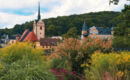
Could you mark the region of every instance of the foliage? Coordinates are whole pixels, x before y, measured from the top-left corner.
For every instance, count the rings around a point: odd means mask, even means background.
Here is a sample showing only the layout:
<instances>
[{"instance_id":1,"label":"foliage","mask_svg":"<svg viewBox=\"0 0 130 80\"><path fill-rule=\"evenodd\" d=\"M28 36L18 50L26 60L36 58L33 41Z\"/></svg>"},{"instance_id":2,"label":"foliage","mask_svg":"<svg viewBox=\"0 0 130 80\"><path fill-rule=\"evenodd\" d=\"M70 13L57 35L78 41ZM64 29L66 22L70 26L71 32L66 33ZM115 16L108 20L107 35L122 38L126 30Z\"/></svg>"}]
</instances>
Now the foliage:
<instances>
[{"instance_id":1,"label":"foliage","mask_svg":"<svg viewBox=\"0 0 130 80\"><path fill-rule=\"evenodd\" d=\"M121 20L120 24L118 24L116 28L114 30L114 37L115 37L113 41L113 46L114 48L123 49L121 48L125 49L130 50L130 42L129 44L130 38L130 5L125 5L125 8L123 9L121 14L119 18Z\"/></svg>"},{"instance_id":2,"label":"foliage","mask_svg":"<svg viewBox=\"0 0 130 80\"><path fill-rule=\"evenodd\" d=\"M114 44L112 44L113 46L115 51L129 50L130 50L130 38L121 36L115 36L112 43Z\"/></svg>"},{"instance_id":3,"label":"foliage","mask_svg":"<svg viewBox=\"0 0 130 80\"><path fill-rule=\"evenodd\" d=\"M82 64L85 65L86 69L85 72L87 80L104 80L105 74L108 73L109 73L110 76L115 80L125 80L129 79L129 73L128 75L129 68L130 52L121 52L120 54L118 53L113 53L105 54L97 52L94 52L96 53L92 55L91 58L90 63L92 64Z\"/></svg>"},{"instance_id":4,"label":"foliage","mask_svg":"<svg viewBox=\"0 0 130 80\"><path fill-rule=\"evenodd\" d=\"M130 12L130 5L125 5L125 7L122 11L121 15L120 15L119 19L121 19L121 23L117 25L117 27L115 29L114 35L117 36L125 36L130 37L130 14L129 16Z\"/></svg>"},{"instance_id":5,"label":"foliage","mask_svg":"<svg viewBox=\"0 0 130 80\"><path fill-rule=\"evenodd\" d=\"M71 71L71 72L65 69L51 69L51 70L56 76L59 80L76 80L77 76L75 72Z\"/></svg>"},{"instance_id":6,"label":"foliage","mask_svg":"<svg viewBox=\"0 0 130 80\"><path fill-rule=\"evenodd\" d=\"M49 67L55 69L64 69L71 70L71 68L67 63L67 59L65 58L51 58L53 59L49 59Z\"/></svg>"},{"instance_id":7,"label":"foliage","mask_svg":"<svg viewBox=\"0 0 130 80\"><path fill-rule=\"evenodd\" d=\"M67 58L65 57L59 58L61 57L54 57L54 55L51 59L50 56L48 60L49 62L49 67L53 73L54 74L55 74L58 79L61 80L76 80L77 76L75 72L73 71L71 71L71 66L68 62Z\"/></svg>"},{"instance_id":8,"label":"foliage","mask_svg":"<svg viewBox=\"0 0 130 80\"><path fill-rule=\"evenodd\" d=\"M70 28L66 34L63 34L63 38L77 38L77 31L76 27L71 27L73 28Z\"/></svg>"},{"instance_id":9,"label":"foliage","mask_svg":"<svg viewBox=\"0 0 130 80\"><path fill-rule=\"evenodd\" d=\"M25 57L29 58L30 60L33 59L37 59L37 57L40 57L38 56L43 55L43 51L42 51L39 49L37 49L33 48L33 44L32 44L28 42L26 43L19 43L10 45L2 49L1 48L0 59L3 59L1 60L7 63L11 63L16 61L20 59L23 59Z\"/></svg>"},{"instance_id":10,"label":"foliage","mask_svg":"<svg viewBox=\"0 0 130 80\"><path fill-rule=\"evenodd\" d=\"M118 4L120 0L109 0L109 4L114 3L116 6ZM126 0L126 1L130 1L130 0Z\"/></svg>"},{"instance_id":11,"label":"foliage","mask_svg":"<svg viewBox=\"0 0 130 80\"><path fill-rule=\"evenodd\" d=\"M81 34L81 30L83 25L84 20L86 21L87 25L87 26L91 27L92 26L110 27L117 25L120 22L114 19L121 14L119 13L121 12L113 12L107 11L105 12L99 12L89 13L77 15L64 16L55 18L44 19L44 21L46 26L45 30L46 28L46 36L60 36L66 33L70 28L75 27L76 27L77 31L77 35L80 35ZM29 29L32 30L33 26L33 21L29 22L27 22L23 24L18 24L13 27L15 28L9 29L0 29L0 36L4 35L2 34L7 34L11 35L16 34L22 34L25 29Z\"/></svg>"},{"instance_id":12,"label":"foliage","mask_svg":"<svg viewBox=\"0 0 130 80\"><path fill-rule=\"evenodd\" d=\"M99 50L104 52L108 52L110 50L111 46L111 42L107 41L108 42L101 41L103 40L88 39L82 42L81 41L77 39L69 38L70 39L66 39L61 43L57 45L59 46L55 47L55 53L54 53L50 56L54 56L62 58L66 58L69 66L70 64L72 67L72 71L76 71L76 73L83 73L83 69L80 65L84 63L84 61L88 60L90 58L91 54L98 50L99 52Z\"/></svg>"},{"instance_id":13,"label":"foliage","mask_svg":"<svg viewBox=\"0 0 130 80\"><path fill-rule=\"evenodd\" d=\"M15 44L9 45L6 47L1 49L0 54L0 80L56 80L55 74L54 76L48 67L46 62L47 62L43 52L41 49L35 48L34 49L33 44L29 43L19 43Z\"/></svg>"},{"instance_id":14,"label":"foliage","mask_svg":"<svg viewBox=\"0 0 130 80\"><path fill-rule=\"evenodd\" d=\"M2 48L2 45L0 43L0 48Z\"/></svg>"}]
</instances>

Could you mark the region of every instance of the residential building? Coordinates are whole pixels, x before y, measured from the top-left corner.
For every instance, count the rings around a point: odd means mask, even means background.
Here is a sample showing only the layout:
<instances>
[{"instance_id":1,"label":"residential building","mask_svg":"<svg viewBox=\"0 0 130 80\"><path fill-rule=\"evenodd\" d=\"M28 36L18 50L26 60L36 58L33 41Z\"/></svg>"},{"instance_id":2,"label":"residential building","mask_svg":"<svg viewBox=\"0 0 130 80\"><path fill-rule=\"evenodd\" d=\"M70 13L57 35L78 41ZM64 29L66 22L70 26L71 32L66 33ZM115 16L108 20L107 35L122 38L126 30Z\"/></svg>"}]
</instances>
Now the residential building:
<instances>
[{"instance_id":1,"label":"residential building","mask_svg":"<svg viewBox=\"0 0 130 80\"><path fill-rule=\"evenodd\" d=\"M109 28L110 27L97 27L93 26L89 28L88 27L85 22L84 22L82 30L81 39L84 39L88 37L93 38L108 39L106 40L112 39L113 35L113 27Z\"/></svg>"}]
</instances>

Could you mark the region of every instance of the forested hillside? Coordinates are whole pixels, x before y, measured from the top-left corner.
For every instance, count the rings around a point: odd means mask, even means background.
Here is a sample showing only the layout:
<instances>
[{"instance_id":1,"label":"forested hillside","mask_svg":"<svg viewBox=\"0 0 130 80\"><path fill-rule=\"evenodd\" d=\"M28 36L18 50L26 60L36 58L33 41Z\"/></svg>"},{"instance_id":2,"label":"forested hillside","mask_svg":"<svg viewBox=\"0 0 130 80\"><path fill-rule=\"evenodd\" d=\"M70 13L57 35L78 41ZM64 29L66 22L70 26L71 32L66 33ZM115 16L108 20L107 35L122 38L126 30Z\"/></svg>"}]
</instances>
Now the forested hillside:
<instances>
[{"instance_id":1,"label":"forested hillside","mask_svg":"<svg viewBox=\"0 0 130 80\"><path fill-rule=\"evenodd\" d=\"M76 27L77 31L77 34L80 35L81 33L82 26L84 21L85 20L88 27L94 26L101 27L110 27L115 26L119 23L119 19L118 21L117 18L120 14L120 12L113 12L106 11L102 12L96 12L83 14L77 15L64 16L60 16L56 18L54 18L44 19L44 20L46 27L46 36L60 36L66 33L70 28L75 27ZM4 34L10 34L8 35L18 34L22 34L25 29L29 29L32 30L33 26L33 21L29 22L27 22L23 24L17 24L13 27L15 28L9 29L0 29L0 36Z\"/></svg>"}]
</instances>

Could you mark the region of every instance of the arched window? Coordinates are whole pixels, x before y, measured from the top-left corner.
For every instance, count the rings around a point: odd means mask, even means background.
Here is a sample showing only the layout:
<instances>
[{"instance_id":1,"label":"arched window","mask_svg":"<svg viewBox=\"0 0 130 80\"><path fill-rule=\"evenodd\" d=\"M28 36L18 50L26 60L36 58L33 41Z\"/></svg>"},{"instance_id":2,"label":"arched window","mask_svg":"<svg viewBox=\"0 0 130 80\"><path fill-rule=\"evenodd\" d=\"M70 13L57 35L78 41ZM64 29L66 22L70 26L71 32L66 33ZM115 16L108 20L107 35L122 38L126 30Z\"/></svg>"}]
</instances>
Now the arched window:
<instances>
[{"instance_id":1,"label":"arched window","mask_svg":"<svg viewBox=\"0 0 130 80\"><path fill-rule=\"evenodd\" d=\"M40 30L42 30L42 26L41 25Z\"/></svg>"}]
</instances>

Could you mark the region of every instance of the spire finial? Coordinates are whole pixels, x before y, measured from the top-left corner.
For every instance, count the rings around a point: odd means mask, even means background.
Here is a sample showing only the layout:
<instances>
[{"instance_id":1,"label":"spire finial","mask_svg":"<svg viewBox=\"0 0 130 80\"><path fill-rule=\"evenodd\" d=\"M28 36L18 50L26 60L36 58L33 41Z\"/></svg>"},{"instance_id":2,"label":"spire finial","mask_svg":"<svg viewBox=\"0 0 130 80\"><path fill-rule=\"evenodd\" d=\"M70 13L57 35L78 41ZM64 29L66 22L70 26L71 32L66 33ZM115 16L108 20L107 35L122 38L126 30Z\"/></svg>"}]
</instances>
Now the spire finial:
<instances>
[{"instance_id":1,"label":"spire finial","mask_svg":"<svg viewBox=\"0 0 130 80\"><path fill-rule=\"evenodd\" d=\"M40 10L40 1L38 1L38 20L41 19Z\"/></svg>"}]
</instances>

